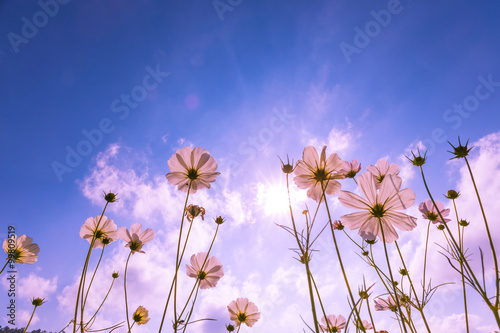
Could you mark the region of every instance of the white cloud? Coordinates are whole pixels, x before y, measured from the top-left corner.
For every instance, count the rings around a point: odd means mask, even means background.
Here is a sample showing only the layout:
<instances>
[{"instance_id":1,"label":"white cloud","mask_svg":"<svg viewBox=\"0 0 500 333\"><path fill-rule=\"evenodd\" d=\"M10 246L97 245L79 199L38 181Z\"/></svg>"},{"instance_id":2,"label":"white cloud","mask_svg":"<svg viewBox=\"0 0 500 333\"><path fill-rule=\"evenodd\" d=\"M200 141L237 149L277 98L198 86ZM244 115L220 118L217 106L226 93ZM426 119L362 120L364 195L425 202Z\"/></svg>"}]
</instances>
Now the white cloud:
<instances>
[{"instance_id":1,"label":"white cloud","mask_svg":"<svg viewBox=\"0 0 500 333\"><path fill-rule=\"evenodd\" d=\"M23 298L45 298L46 300L50 299L50 295L56 291L58 278L57 276L50 279L46 279L31 273L26 277L19 278L18 282L18 286L19 296Z\"/></svg>"}]
</instances>

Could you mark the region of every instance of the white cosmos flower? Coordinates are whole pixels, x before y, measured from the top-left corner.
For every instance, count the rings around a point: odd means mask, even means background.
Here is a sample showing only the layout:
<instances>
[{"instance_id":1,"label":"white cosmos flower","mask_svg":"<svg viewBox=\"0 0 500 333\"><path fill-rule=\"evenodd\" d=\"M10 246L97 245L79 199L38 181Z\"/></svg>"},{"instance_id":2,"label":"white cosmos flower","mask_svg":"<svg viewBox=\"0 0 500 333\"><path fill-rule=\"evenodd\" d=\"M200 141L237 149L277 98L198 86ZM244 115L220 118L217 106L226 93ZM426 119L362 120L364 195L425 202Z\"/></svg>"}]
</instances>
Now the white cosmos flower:
<instances>
[{"instance_id":1,"label":"white cosmos flower","mask_svg":"<svg viewBox=\"0 0 500 333\"><path fill-rule=\"evenodd\" d=\"M249 327L253 326L258 320L260 318L260 314L257 307L253 302L249 302L247 298L239 298L235 301L232 301L227 307L229 312L230 318L235 324L238 327L241 323L245 323Z\"/></svg>"},{"instance_id":2,"label":"white cosmos flower","mask_svg":"<svg viewBox=\"0 0 500 333\"><path fill-rule=\"evenodd\" d=\"M223 268L221 261L215 257L207 258L207 252L201 252L194 255L190 258L191 266L186 264L186 272L188 276L196 278L200 280L200 289L207 289L215 287L217 283L221 278L224 275Z\"/></svg>"},{"instance_id":3,"label":"white cosmos flower","mask_svg":"<svg viewBox=\"0 0 500 333\"><path fill-rule=\"evenodd\" d=\"M371 173L375 178L375 182L377 189L380 188L381 183L386 176L389 175L397 176L400 172L398 164L389 164L386 159L379 159L375 165L369 165L366 170Z\"/></svg>"},{"instance_id":4,"label":"white cosmos flower","mask_svg":"<svg viewBox=\"0 0 500 333\"><path fill-rule=\"evenodd\" d=\"M381 241L385 238L385 242L389 243L398 239L398 235L394 227L406 231L410 231L416 227L416 218L398 211L409 208L415 201L415 193L410 189L399 190L401 186L401 178L390 174L386 175L382 181L378 190L377 189L374 178L371 173L365 172L359 176L357 180L359 188L364 198L356 194L346 191L339 192L339 200L344 206L355 209L359 209L361 211L345 215L341 217L341 221L344 226L351 230L359 229L359 235L364 239L369 240L373 240L378 236ZM382 222L384 237L383 237L379 222L379 218Z\"/></svg>"},{"instance_id":5,"label":"white cosmos flower","mask_svg":"<svg viewBox=\"0 0 500 333\"><path fill-rule=\"evenodd\" d=\"M33 239L25 235L18 237L16 235L12 235L5 239L3 243L3 249L8 255L7 259L19 264L32 264L36 262L40 248L36 243L32 243Z\"/></svg>"},{"instance_id":6,"label":"white cosmos flower","mask_svg":"<svg viewBox=\"0 0 500 333\"><path fill-rule=\"evenodd\" d=\"M317 151L313 146L307 146L303 152L303 160L299 160L296 167L294 181L297 186L301 189L308 189L307 196L319 203L322 201L324 186L325 194L330 195L338 193L342 185L334 179L345 179L345 173L339 172L344 166L344 161L341 160L336 153L331 154L327 159L326 154L326 146L324 146L320 156Z\"/></svg>"},{"instance_id":7,"label":"white cosmos flower","mask_svg":"<svg viewBox=\"0 0 500 333\"><path fill-rule=\"evenodd\" d=\"M125 246L130 248L133 254L134 252L146 253L142 249L144 244L150 241L154 238L155 234L153 230L149 228L141 233L141 229L142 227L140 223L136 223L130 227L130 232L123 226L119 228L117 232L119 237L127 243Z\"/></svg>"},{"instance_id":8,"label":"white cosmos flower","mask_svg":"<svg viewBox=\"0 0 500 333\"><path fill-rule=\"evenodd\" d=\"M323 316L321 320L322 324L320 324L321 331L324 332L338 332L345 327L346 319L341 315L336 316L334 315L328 315L325 321L325 317Z\"/></svg>"},{"instance_id":9,"label":"white cosmos flower","mask_svg":"<svg viewBox=\"0 0 500 333\"><path fill-rule=\"evenodd\" d=\"M112 219L109 219L105 216L101 216L99 215L95 217L89 217L81 228L80 233L80 237L88 240L90 244L94 235L95 235L95 240L93 248L104 248L103 241L108 244L118 238L117 231L116 233L117 227L115 223L114 223ZM97 228L98 223L99 227Z\"/></svg>"},{"instance_id":10,"label":"white cosmos flower","mask_svg":"<svg viewBox=\"0 0 500 333\"><path fill-rule=\"evenodd\" d=\"M168 164L171 172L167 173L166 177L171 184L176 185L180 191L187 192L191 182L191 187L190 192L195 194L198 189L210 188L210 183L215 181L220 172L216 172L217 164L214 158L210 155L208 151L199 147L192 148L190 147L185 147L180 149L169 159Z\"/></svg>"}]
</instances>

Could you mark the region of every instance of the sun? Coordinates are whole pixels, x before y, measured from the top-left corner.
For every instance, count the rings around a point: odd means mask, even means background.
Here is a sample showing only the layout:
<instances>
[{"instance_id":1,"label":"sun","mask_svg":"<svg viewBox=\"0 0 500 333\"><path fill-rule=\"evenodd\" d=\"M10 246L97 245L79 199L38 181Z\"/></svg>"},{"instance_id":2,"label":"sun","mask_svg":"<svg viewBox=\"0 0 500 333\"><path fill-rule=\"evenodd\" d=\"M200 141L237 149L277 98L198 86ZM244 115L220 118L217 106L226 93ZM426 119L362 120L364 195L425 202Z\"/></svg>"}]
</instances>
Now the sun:
<instances>
[{"instance_id":1,"label":"sun","mask_svg":"<svg viewBox=\"0 0 500 333\"><path fill-rule=\"evenodd\" d=\"M289 215L289 204L286 184L283 180L282 182L272 183L257 183L257 205L261 207L265 215ZM306 193L295 186L291 184L290 189L290 193L292 204L293 206L300 202L304 202L307 198Z\"/></svg>"}]
</instances>

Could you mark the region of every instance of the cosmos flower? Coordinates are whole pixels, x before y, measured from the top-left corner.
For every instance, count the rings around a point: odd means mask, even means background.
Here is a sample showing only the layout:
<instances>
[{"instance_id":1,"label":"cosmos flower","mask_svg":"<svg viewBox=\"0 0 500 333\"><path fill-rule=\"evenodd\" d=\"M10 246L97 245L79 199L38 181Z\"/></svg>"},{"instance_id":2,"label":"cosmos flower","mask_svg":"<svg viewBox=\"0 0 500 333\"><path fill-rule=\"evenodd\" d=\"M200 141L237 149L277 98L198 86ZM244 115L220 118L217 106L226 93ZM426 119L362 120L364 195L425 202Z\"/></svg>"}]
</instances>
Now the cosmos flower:
<instances>
[{"instance_id":1,"label":"cosmos flower","mask_svg":"<svg viewBox=\"0 0 500 333\"><path fill-rule=\"evenodd\" d=\"M359 229L359 235L366 240L373 240L378 236L380 240L384 239L382 233L379 222L379 218L382 223L385 241L389 243L399 238L394 226L401 230L409 231L416 227L416 218L410 216L399 211L410 207L415 201L415 193L410 189L399 190L401 186L401 178L390 174L386 175L382 181L379 191L377 189L374 178L370 172L366 172L358 176L357 181L361 192L365 198L353 193L346 191L341 191L339 195L339 201L346 207L363 210L358 212L345 215L341 217L342 224L347 228L351 230Z\"/></svg>"},{"instance_id":2,"label":"cosmos flower","mask_svg":"<svg viewBox=\"0 0 500 333\"><path fill-rule=\"evenodd\" d=\"M373 329L373 327L371 323L370 323L366 320L362 320L362 321L360 324L359 321L354 322L355 326L360 329L369 330Z\"/></svg>"},{"instance_id":3,"label":"cosmos flower","mask_svg":"<svg viewBox=\"0 0 500 333\"><path fill-rule=\"evenodd\" d=\"M308 189L307 196L319 203L322 201L323 193L322 187L325 187L325 194L330 195L338 193L342 185L334 179L345 179L345 174L339 171L344 167L344 161L341 160L336 153L331 154L327 159L326 154L326 146L324 146L320 156L317 151L313 146L307 146L303 152L303 160L299 160L296 165L294 181L297 186L301 189Z\"/></svg>"},{"instance_id":4,"label":"cosmos flower","mask_svg":"<svg viewBox=\"0 0 500 333\"><path fill-rule=\"evenodd\" d=\"M204 208L199 206L190 204L190 205L186 207L185 212L185 214L189 222L192 222L194 219L195 218L201 214L202 221L203 219L204 221L205 210Z\"/></svg>"},{"instance_id":5,"label":"cosmos flower","mask_svg":"<svg viewBox=\"0 0 500 333\"><path fill-rule=\"evenodd\" d=\"M169 159L168 164L171 172L167 173L166 177L171 184L178 185L179 191L187 192L191 182L191 187L190 192L195 194L198 189L210 188L210 183L215 181L220 172L216 172L217 164L214 158L210 155L208 151L199 147L192 148L190 147L185 147L180 149Z\"/></svg>"},{"instance_id":6,"label":"cosmos flower","mask_svg":"<svg viewBox=\"0 0 500 333\"><path fill-rule=\"evenodd\" d=\"M371 173L375 178L376 189L379 189L384 178L389 175L397 176L400 172L398 164L389 164L386 159L379 159L375 165L371 165L367 167L367 171Z\"/></svg>"},{"instance_id":7,"label":"cosmos flower","mask_svg":"<svg viewBox=\"0 0 500 333\"><path fill-rule=\"evenodd\" d=\"M378 311L383 311L390 310L394 312L397 310L397 305L395 301L393 296L389 296L387 299L379 298L374 299L375 305L375 310Z\"/></svg>"},{"instance_id":8,"label":"cosmos flower","mask_svg":"<svg viewBox=\"0 0 500 333\"><path fill-rule=\"evenodd\" d=\"M424 219L428 219L430 221L434 224L439 223L443 223L443 221L441 220L438 212L440 212L444 219L445 224L446 223L452 220L445 218L450 214L450 209L444 209L444 205L440 202L436 202L436 206L434 206L431 200L427 200L420 203L419 207L419 211L421 212ZM436 208L437 205L437 210Z\"/></svg>"},{"instance_id":9,"label":"cosmos flower","mask_svg":"<svg viewBox=\"0 0 500 333\"><path fill-rule=\"evenodd\" d=\"M260 314L257 307L253 302L249 302L247 298L239 298L235 301L232 301L227 307L229 312L230 318L235 324L238 327L241 323L245 323L249 327L253 326L258 320L260 318Z\"/></svg>"},{"instance_id":10,"label":"cosmos flower","mask_svg":"<svg viewBox=\"0 0 500 333\"><path fill-rule=\"evenodd\" d=\"M3 247L4 251L8 254L8 260L11 260L19 264L32 264L36 262L40 248L36 243L32 243L33 239L25 235L18 237L15 235L9 235L9 238L5 239L3 243Z\"/></svg>"},{"instance_id":11,"label":"cosmos flower","mask_svg":"<svg viewBox=\"0 0 500 333\"><path fill-rule=\"evenodd\" d=\"M95 217L89 217L81 228L80 233L80 237L88 240L90 244L95 234L95 240L93 248L104 248L103 241L108 244L118 238L117 231L116 233L117 227L115 223L114 223L112 219L109 219L105 216L101 216L99 215ZM99 227L97 228L98 223Z\"/></svg>"},{"instance_id":12,"label":"cosmos flower","mask_svg":"<svg viewBox=\"0 0 500 333\"><path fill-rule=\"evenodd\" d=\"M224 274L222 264L220 260L215 257L207 258L207 252L201 252L194 255L190 258L191 265L186 265L186 272L188 276L196 278L200 280L200 289L207 289L215 287L217 283L221 278Z\"/></svg>"},{"instance_id":13,"label":"cosmos flower","mask_svg":"<svg viewBox=\"0 0 500 333\"><path fill-rule=\"evenodd\" d=\"M150 319L151 318L147 318L148 316L148 310L142 306L139 306L135 312L134 311L133 318L134 322L140 325L146 324Z\"/></svg>"},{"instance_id":14,"label":"cosmos flower","mask_svg":"<svg viewBox=\"0 0 500 333\"><path fill-rule=\"evenodd\" d=\"M322 324L320 324L321 331L324 332L340 332L340 328L341 329L345 327L346 319L341 315L336 316L334 315L327 315L326 320L324 316L321 320Z\"/></svg>"},{"instance_id":15,"label":"cosmos flower","mask_svg":"<svg viewBox=\"0 0 500 333\"><path fill-rule=\"evenodd\" d=\"M133 254L134 252L146 253L141 250L144 244L150 241L154 238L155 234L153 230L149 228L141 233L141 229L142 227L140 223L136 223L130 228L130 232L123 226L118 229L117 233L119 237L127 243L125 246L130 248Z\"/></svg>"},{"instance_id":16,"label":"cosmos flower","mask_svg":"<svg viewBox=\"0 0 500 333\"><path fill-rule=\"evenodd\" d=\"M361 169L362 168L360 163L359 163L357 159L353 159L351 162L345 161L344 166L341 170L340 172L344 173L347 178L354 178L356 175Z\"/></svg>"}]
</instances>

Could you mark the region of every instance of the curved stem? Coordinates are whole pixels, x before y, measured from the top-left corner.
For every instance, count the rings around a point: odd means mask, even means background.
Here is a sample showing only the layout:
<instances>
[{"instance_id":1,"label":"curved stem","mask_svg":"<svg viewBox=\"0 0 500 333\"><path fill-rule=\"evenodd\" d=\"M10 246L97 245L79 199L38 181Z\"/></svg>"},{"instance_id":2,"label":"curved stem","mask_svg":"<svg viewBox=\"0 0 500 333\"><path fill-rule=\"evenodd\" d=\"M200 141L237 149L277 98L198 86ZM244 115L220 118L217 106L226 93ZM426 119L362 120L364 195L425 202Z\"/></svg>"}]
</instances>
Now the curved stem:
<instances>
[{"instance_id":1,"label":"curved stem","mask_svg":"<svg viewBox=\"0 0 500 333\"><path fill-rule=\"evenodd\" d=\"M92 276L91 280L87 289L87 290L84 300L82 297L83 303L83 308L85 307L86 303L89 293L98 268L102 259L105 247L107 246L103 244L103 248L97 264ZM83 317L83 312L82 314L82 319Z\"/></svg>"},{"instance_id":2,"label":"curved stem","mask_svg":"<svg viewBox=\"0 0 500 333\"><path fill-rule=\"evenodd\" d=\"M500 304L500 278L499 274L500 274L498 262L496 253L493 241L485 213L477 187L470 165L468 161L467 157L464 157L466 163L470 174L471 178L482 213L489 242L492 253L495 269L495 282L496 280L495 287L495 296L496 294L495 300L494 307L497 308L497 314L498 312L498 308ZM500 321L499 324L500 326Z\"/></svg>"},{"instance_id":3,"label":"curved stem","mask_svg":"<svg viewBox=\"0 0 500 333\"><path fill-rule=\"evenodd\" d=\"M23 332L24 333L26 333L29 326L31 322L34 315L35 311L37 307L37 305L35 305L33 311L29 320L26 327Z\"/></svg>"},{"instance_id":4,"label":"curved stem","mask_svg":"<svg viewBox=\"0 0 500 333\"><path fill-rule=\"evenodd\" d=\"M404 318L401 308L399 300L399 296L397 293L396 287L394 284L394 280L391 267L387 250L387 247L385 239L385 235L381 219L379 217L379 223L382 235L382 241L384 245L384 249L388 268L391 281L392 288L394 292L394 298L396 302L398 309L401 318ZM407 331L406 326L403 319L403 328L406 333Z\"/></svg>"},{"instance_id":5,"label":"curved stem","mask_svg":"<svg viewBox=\"0 0 500 333\"><path fill-rule=\"evenodd\" d=\"M428 324L425 316L423 310L424 306L423 302L422 305L419 300L410 276L409 270L407 268L404 259L402 255L397 241L395 241L395 244L404 268L407 274L408 279L410 284L410 286L415 296L417 303L418 308L417 308L421 315L427 330L430 333L431 331Z\"/></svg>"},{"instance_id":6,"label":"curved stem","mask_svg":"<svg viewBox=\"0 0 500 333\"><path fill-rule=\"evenodd\" d=\"M463 264L460 260L460 268L461 276L464 301L464 307L465 315L466 327L467 333L469 333L468 311L466 295L465 277L464 276ZM463 251L464 248L463 243L463 232L461 232L458 213L456 204L455 199L452 200L453 204L456 218L458 231L459 245L462 251Z\"/></svg>"},{"instance_id":7,"label":"curved stem","mask_svg":"<svg viewBox=\"0 0 500 333\"><path fill-rule=\"evenodd\" d=\"M115 279L114 277L107 293L102 302L94 314L87 323L88 324L84 327L87 328L89 328L93 325L91 323L94 318L96 317L97 313L98 313L105 302L113 286ZM91 325L89 327L88 325L90 324Z\"/></svg>"},{"instance_id":8,"label":"curved stem","mask_svg":"<svg viewBox=\"0 0 500 333\"><path fill-rule=\"evenodd\" d=\"M96 237L95 232L90 244L89 248L80 279L79 287L77 295L75 308L74 323L73 332L76 333L77 323L78 310L78 306L80 299L80 295L83 300L83 296L85 285L85 278L92 250L95 243ZM97 224L95 230L97 231L106 210L107 206L110 202L106 202L103 211ZM80 327L81 333L84 333L83 326L83 315L82 315ZM83 314L84 309L82 309Z\"/></svg>"},{"instance_id":9,"label":"curved stem","mask_svg":"<svg viewBox=\"0 0 500 333\"><path fill-rule=\"evenodd\" d=\"M1 270L0 273L1 274L4 270L10 261L11 260L7 258L7 260L5 264Z\"/></svg>"},{"instance_id":10,"label":"curved stem","mask_svg":"<svg viewBox=\"0 0 500 333\"><path fill-rule=\"evenodd\" d=\"M332 223L332 220L328 204L325 193L325 187L323 183L322 184L323 198L325 202L326 211L327 211L329 222L331 229L332 237L334 242L335 248L341 269L344 279L350 298L353 305L356 316L356 322L358 319L361 324L361 319L357 308L354 299L343 264L342 260L336 239ZM361 326L362 331L366 333L366 331L363 326L362 328Z\"/></svg>"},{"instance_id":11,"label":"curved stem","mask_svg":"<svg viewBox=\"0 0 500 333\"><path fill-rule=\"evenodd\" d=\"M161 322L159 329L159 333L161 333L165 318L169 303L172 292L174 290L174 320L176 317L176 306L177 280L177 275L180 264L179 256L180 246L184 221L185 213L192 183L190 182L188 188L186 197L184 207L182 211L181 225L180 227L178 241L176 257L175 271L174 276L166 302ZM187 238L186 241L187 244Z\"/></svg>"},{"instance_id":12,"label":"curved stem","mask_svg":"<svg viewBox=\"0 0 500 333\"><path fill-rule=\"evenodd\" d=\"M424 258L423 273L423 277L422 288L423 286L422 301L426 300L425 299L426 281L426 266L428 249L429 233L430 229L431 221L428 222L426 237L425 247Z\"/></svg>"},{"instance_id":13,"label":"curved stem","mask_svg":"<svg viewBox=\"0 0 500 333\"><path fill-rule=\"evenodd\" d=\"M130 324L129 315L128 304L127 289L126 284L127 272L129 260L133 252L131 251L128 256L127 258L124 275L124 289L125 299L126 313L127 325L128 329L128 333L130 333L132 327Z\"/></svg>"}]
</instances>

